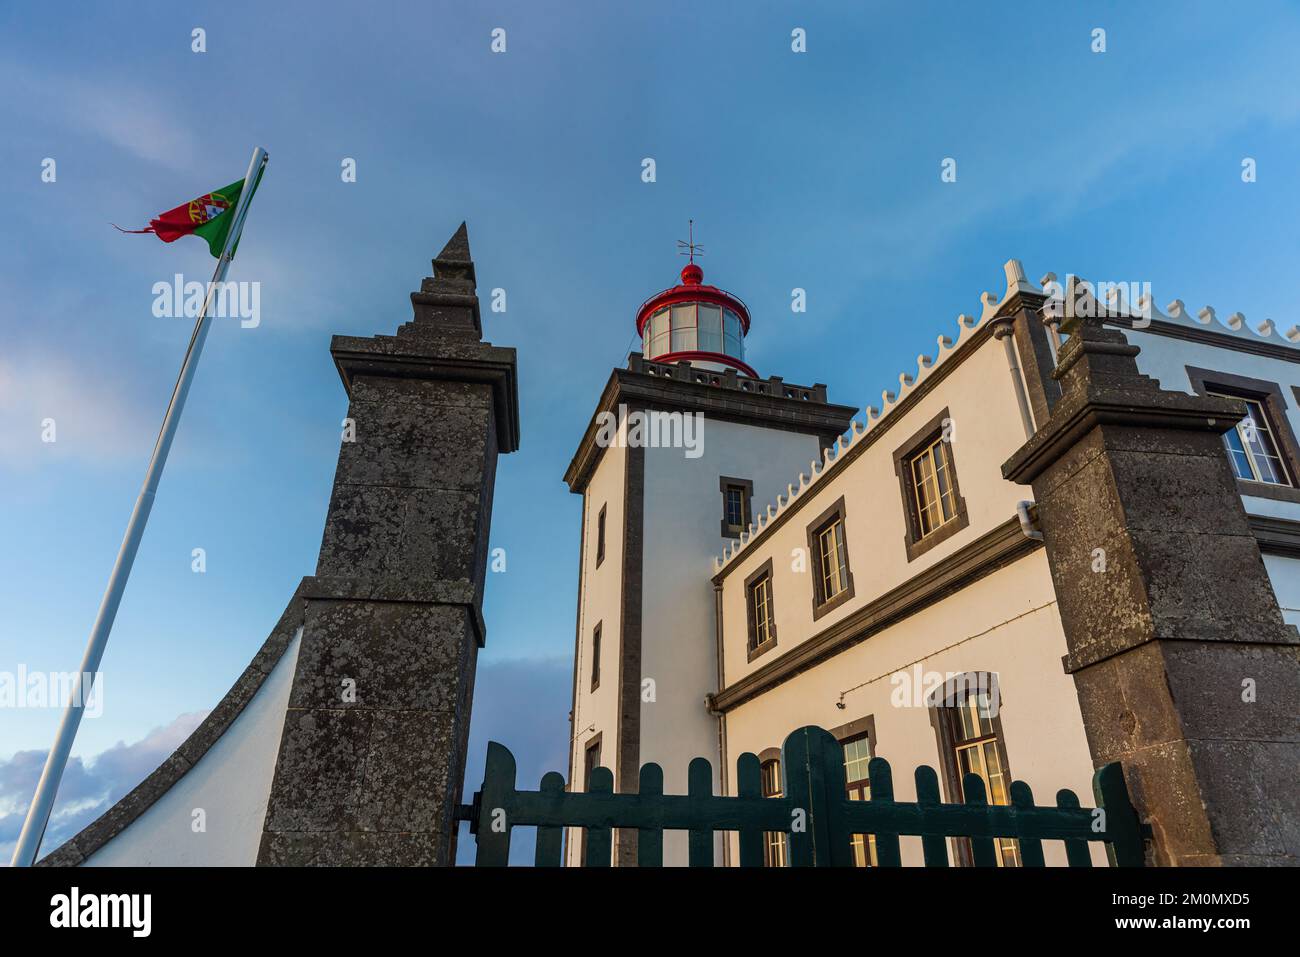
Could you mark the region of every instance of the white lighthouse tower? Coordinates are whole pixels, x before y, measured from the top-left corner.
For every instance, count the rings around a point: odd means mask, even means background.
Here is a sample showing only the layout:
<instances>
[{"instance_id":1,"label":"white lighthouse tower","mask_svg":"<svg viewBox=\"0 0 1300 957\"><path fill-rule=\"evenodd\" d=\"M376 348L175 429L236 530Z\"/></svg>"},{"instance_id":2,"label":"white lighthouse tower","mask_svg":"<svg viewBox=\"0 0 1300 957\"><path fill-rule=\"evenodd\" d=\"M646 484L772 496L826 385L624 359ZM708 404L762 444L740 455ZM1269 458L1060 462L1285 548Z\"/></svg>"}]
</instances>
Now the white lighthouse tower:
<instances>
[{"instance_id":1,"label":"white lighthouse tower","mask_svg":"<svg viewBox=\"0 0 1300 957\"><path fill-rule=\"evenodd\" d=\"M796 386L775 375L764 379L744 361L744 343L751 327L750 311L739 297L705 282L692 239L680 283L649 297L634 317L644 352L630 354L627 368L614 369L564 478L571 491L583 497L569 775L571 787L585 791L593 767L610 767L618 792L636 792L641 764L655 762L663 768L665 793L686 793L688 762L703 755L713 763L715 794L731 770L719 767L720 723L709 711L705 697L717 691L720 683L712 561L728 541L743 534L753 520L753 502L767 503L786 493L786 483L847 429L855 408L828 404L824 385ZM613 853L616 866L636 865L636 831L617 833ZM686 864L686 833L664 834L664 864ZM582 863L582 831L570 831L565 862Z\"/></svg>"}]
</instances>

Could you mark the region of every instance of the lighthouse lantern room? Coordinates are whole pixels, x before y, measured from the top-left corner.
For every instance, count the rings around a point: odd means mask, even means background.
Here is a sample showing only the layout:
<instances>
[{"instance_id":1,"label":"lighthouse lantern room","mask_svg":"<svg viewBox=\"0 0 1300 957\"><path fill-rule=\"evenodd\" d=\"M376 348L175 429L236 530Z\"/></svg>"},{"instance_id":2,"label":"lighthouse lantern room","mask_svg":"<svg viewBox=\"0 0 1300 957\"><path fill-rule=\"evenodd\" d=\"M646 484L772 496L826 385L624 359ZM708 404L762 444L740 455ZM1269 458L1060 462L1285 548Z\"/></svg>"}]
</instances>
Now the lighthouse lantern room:
<instances>
[{"instance_id":1,"label":"lighthouse lantern room","mask_svg":"<svg viewBox=\"0 0 1300 957\"><path fill-rule=\"evenodd\" d=\"M746 376L757 377L757 373L744 362L744 339L749 330L750 318L748 309L739 298L719 288L703 284L703 269L693 261L701 248L692 242L680 244L689 250L690 260L681 271L681 283L658 293L642 304L637 313L637 331L643 342L643 355L650 360L664 362L686 361L694 366L715 371L734 369Z\"/></svg>"}]
</instances>

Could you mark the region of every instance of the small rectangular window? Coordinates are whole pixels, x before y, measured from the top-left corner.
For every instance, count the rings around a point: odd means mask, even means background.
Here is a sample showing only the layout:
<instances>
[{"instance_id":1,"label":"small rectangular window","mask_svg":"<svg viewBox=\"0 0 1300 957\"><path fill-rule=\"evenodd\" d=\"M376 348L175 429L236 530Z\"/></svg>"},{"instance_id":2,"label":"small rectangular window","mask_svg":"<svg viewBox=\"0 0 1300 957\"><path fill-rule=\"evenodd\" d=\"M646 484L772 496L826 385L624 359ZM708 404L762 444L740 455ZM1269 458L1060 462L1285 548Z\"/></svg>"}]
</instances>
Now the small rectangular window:
<instances>
[{"instance_id":1,"label":"small rectangular window","mask_svg":"<svg viewBox=\"0 0 1300 957\"><path fill-rule=\"evenodd\" d=\"M751 585L749 594L755 626L750 645L751 650L770 640L774 633L774 623L772 619L772 595L770 574L765 574Z\"/></svg>"},{"instance_id":2,"label":"small rectangular window","mask_svg":"<svg viewBox=\"0 0 1300 957\"><path fill-rule=\"evenodd\" d=\"M590 791L592 772L601 764L601 743L598 738L588 743L585 750L584 761L584 789Z\"/></svg>"},{"instance_id":3,"label":"small rectangular window","mask_svg":"<svg viewBox=\"0 0 1300 957\"><path fill-rule=\"evenodd\" d=\"M835 597L847 587L847 567L844 543L844 527L842 521L837 518L818 532L821 591L821 601L827 601Z\"/></svg>"},{"instance_id":4,"label":"small rectangular window","mask_svg":"<svg viewBox=\"0 0 1300 957\"><path fill-rule=\"evenodd\" d=\"M598 516L597 531L596 566L600 566L605 556L606 528L606 521L607 505L602 505Z\"/></svg>"},{"instance_id":5,"label":"small rectangular window","mask_svg":"<svg viewBox=\"0 0 1300 957\"><path fill-rule=\"evenodd\" d=\"M813 573L813 615L814 620L853 597L853 581L850 569L846 538L845 500L842 496L807 528L807 537Z\"/></svg>"},{"instance_id":6,"label":"small rectangular window","mask_svg":"<svg viewBox=\"0 0 1300 957\"><path fill-rule=\"evenodd\" d=\"M948 450L948 443L941 438L937 438L911 460L913 490L921 537L928 535L956 517L956 509L951 477L951 461Z\"/></svg>"},{"instance_id":7,"label":"small rectangular window","mask_svg":"<svg viewBox=\"0 0 1300 957\"><path fill-rule=\"evenodd\" d=\"M900 485L906 530L904 539L909 563L968 526L969 516L960 490L954 453L952 420L946 407L892 454Z\"/></svg>"},{"instance_id":8,"label":"small rectangular window","mask_svg":"<svg viewBox=\"0 0 1300 957\"><path fill-rule=\"evenodd\" d=\"M1212 392L1208 394L1245 402L1248 415L1222 436L1236 477L1245 480L1290 487L1294 484L1281 457L1267 411L1260 399L1224 392Z\"/></svg>"},{"instance_id":9,"label":"small rectangular window","mask_svg":"<svg viewBox=\"0 0 1300 957\"><path fill-rule=\"evenodd\" d=\"M752 481L724 476L720 480L719 485L722 495L722 514L720 534L724 537L739 538L751 522L753 485Z\"/></svg>"},{"instance_id":10,"label":"small rectangular window","mask_svg":"<svg viewBox=\"0 0 1300 957\"><path fill-rule=\"evenodd\" d=\"M594 692L599 687L600 675L601 651L602 623L598 623L594 628L592 640L590 690Z\"/></svg>"},{"instance_id":11,"label":"small rectangular window","mask_svg":"<svg viewBox=\"0 0 1300 957\"><path fill-rule=\"evenodd\" d=\"M743 530L746 523L747 510L746 505L745 490L739 486L732 485L727 487L725 495L725 516L728 528L738 533Z\"/></svg>"}]
</instances>

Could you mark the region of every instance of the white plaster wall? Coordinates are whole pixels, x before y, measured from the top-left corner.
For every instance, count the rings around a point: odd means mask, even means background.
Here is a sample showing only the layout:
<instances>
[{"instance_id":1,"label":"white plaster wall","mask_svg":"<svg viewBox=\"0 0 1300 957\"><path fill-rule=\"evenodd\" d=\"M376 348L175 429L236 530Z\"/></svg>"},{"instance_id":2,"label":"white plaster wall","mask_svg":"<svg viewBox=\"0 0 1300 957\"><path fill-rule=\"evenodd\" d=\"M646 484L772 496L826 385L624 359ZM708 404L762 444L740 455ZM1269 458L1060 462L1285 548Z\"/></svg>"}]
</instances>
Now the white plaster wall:
<instances>
[{"instance_id":1,"label":"white plaster wall","mask_svg":"<svg viewBox=\"0 0 1300 957\"><path fill-rule=\"evenodd\" d=\"M82 866L254 866L262 836L268 800L302 633L301 627L286 650L242 712L219 739L181 779L137 819L88 858ZM200 834L193 831L193 811L201 807L206 814L206 830Z\"/></svg>"},{"instance_id":2,"label":"white plaster wall","mask_svg":"<svg viewBox=\"0 0 1300 957\"><path fill-rule=\"evenodd\" d=\"M617 752L618 668L621 646L622 569L625 504L624 500L627 450L617 445L606 449L588 484L583 501L585 519L580 563L576 689L572 730L575 740L568 778L571 789L586 790L583 774L586 744L599 733L601 737L601 764L613 771ZM591 692L592 634L597 622L602 626L600 682L596 690ZM572 828L566 833L566 863L580 865L581 830ZM602 506L606 508L605 557L597 568L598 517ZM524 782L521 786L536 787L537 782Z\"/></svg>"},{"instance_id":3,"label":"white plaster wall","mask_svg":"<svg viewBox=\"0 0 1300 957\"><path fill-rule=\"evenodd\" d=\"M931 672L993 671L999 675L1002 727L1010 773L1031 786L1037 803L1054 805L1058 789L1073 789L1083 806L1092 806L1092 765L1072 678L1063 672L1061 661L1066 649L1045 554L1041 549L732 710L727 717L728 762L733 769L740 754L779 746L791 731L810 724L829 729L869 716L874 718L878 755L891 762L897 800L915 800L914 768L925 763L941 773L938 743L927 708L890 679L898 672L909 673L914 663ZM922 864L919 837L901 839L904 865ZM1048 865L1065 865L1063 844L1045 841L1044 850ZM1094 863L1105 864L1104 849L1094 845ZM731 861L738 861L738 845L733 834ZM729 793L735 793L734 772Z\"/></svg>"},{"instance_id":4,"label":"white plaster wall","mask_svg":"<svg viewBox=\"0 0 1300 957\"><path fill-rule=\"evenodd\" d=\"M1001 343L989 337L914 407L885 427L885 419L857 441L870 443L857 457L821 478L794 502L803 504L765 539L758 541L727 567L724 580L725 682L729 686L1014 516L1017 502L1032 498L1032 489L1002 479L1000 465L1027 440ZM909 563L905 546L906 519L892 454L946 407L952 419L952 446L959 486L969 514L969 525ZM841 496L845 498L846 541L855 596L814 622L813 605L812 555L798 571L792 563L796 550L807 553L807 527ZM773 562L773 596L778 645L752 662L748 662L744 579L770 557ZM806 461L779 489L809 469Z\"/></svg>"},{"instance_id":5,"label":"white plaster wall","mask_svg":"<svg viewBox=\"0 0 1300 957\"><path fill-rule=\"evenodd\" d=\"M719 793L718 720L707 713L703 697L717 690L714 590L711 581L714 559L729 540L721 535L722 497L719 481L722 476L751 480L754 485L754 514L785 491L787 483L820 452L816 436L706 418L703 427L702 456L688 459L682 449L646 449L642 651L642 676L655 682L655 701L641 704L641 762L656 762L663 768L665 793L686 794L688 764L694 757L705 756L713 764L715 793ZM664 837L665 866L687 864L687 834L669 831Z\"/></svg>"}]
</instances>

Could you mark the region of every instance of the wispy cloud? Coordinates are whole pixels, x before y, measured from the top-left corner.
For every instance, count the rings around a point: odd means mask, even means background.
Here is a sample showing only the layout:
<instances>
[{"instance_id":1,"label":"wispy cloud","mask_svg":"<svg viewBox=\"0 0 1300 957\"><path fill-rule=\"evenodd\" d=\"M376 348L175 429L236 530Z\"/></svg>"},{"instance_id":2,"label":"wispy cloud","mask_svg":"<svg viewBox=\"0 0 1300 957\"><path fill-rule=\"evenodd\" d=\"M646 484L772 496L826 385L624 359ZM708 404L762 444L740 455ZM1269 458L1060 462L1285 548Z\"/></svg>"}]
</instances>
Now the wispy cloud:
<instances>
[{"instance_id":1,"label":"wispy cloud","mask_svg":"<svg viewBox=\"0 0 1300 957\"><path fill-rule=\"evenodd\" d=\"M179 112L176 106L154 86L149 88L97 78L93 82L76 77L63 70L37 69L12 60L0 61L0 84L7 90L7 99L13 108L37 119L95 136L136 157L174 169L191 168L202 150L192 124L178 124L175 119Z\"/></svg>"},{"instance_id":2,"label":"wispy cloud","mask_svg":"<svg viewBox=\"0 0 1300 957\"><path fill-rule=\"evenodd\" d=\"M140 457L142 442L148 443L157 427L157 412L150 416L130 393L104 375L102 366L42 351L29 351L0 358L0 461L10 468L30 468L52 459L73 460L94 465Z\"/></svg>"},{"instance_id":3,"label":"wispy cloud","mask_svg":"<svg viewBox=\"0 0 1300 957\"><path fill-rule=\"evenodd\" d=\"M87 760L74 756L68 763L42 847L42 856L51 852L97 818L166 760L206 717L208 711L197 711L180 715L167 725L152 730L141 740L128 744L122 742ZM47 755L46 751L20 751L7 760L0 760L0 864L9 861Z\"/></svg>"}]
</instances>

